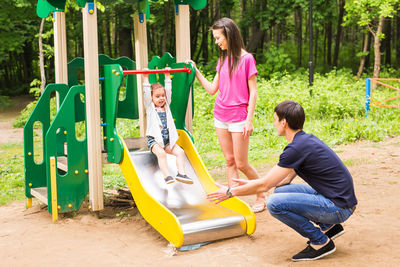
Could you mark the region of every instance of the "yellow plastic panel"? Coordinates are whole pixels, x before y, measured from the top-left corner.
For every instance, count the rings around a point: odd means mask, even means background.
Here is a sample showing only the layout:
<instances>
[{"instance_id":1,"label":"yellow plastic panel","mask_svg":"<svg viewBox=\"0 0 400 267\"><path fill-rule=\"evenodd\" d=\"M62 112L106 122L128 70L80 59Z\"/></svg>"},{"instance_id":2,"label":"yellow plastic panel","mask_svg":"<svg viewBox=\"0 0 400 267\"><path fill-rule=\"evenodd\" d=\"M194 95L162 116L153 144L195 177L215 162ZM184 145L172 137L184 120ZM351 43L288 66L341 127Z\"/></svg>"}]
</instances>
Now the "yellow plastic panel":
<instances>
[{"instance_id":1,"label":"yellow plastic panel","mask_svg":"<svg viewBox=\"0 0 400 267\"><path fill-rule=\"evenodd\" d=\"M148 194L141 183L134 164L129 153L128 147L121 137L124 151L122 160L119 165L127 182L136 204L143 218L165 238L176 247L181 247L183 243L183 231L180 222L174 214Z\"/></svg>"}]
</instances>

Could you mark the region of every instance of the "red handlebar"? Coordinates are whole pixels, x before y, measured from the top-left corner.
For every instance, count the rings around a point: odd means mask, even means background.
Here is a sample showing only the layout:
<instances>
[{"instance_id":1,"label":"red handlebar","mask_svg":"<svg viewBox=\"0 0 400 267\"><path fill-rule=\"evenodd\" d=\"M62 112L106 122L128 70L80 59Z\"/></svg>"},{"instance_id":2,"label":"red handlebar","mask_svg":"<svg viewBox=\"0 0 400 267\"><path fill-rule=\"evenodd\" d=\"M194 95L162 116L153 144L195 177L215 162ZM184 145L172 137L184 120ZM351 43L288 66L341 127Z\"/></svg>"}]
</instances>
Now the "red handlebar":
<instances>
[{"instance_id":1,"label":"red handlebar","mask_svg":"<svg viewBox=\"0 0 400 267\"><path fill-rule=\"evenodd\" d=\"M190 74L191 73L191 69L187 67L182 67L184 68L176 69L168 69L170 70L162 69L158 69L140 70L127 70L123 71L124 76L125 75L140 74L146 74L165 73L171 73L186 72Z\"/></svg>"}]
</instances>

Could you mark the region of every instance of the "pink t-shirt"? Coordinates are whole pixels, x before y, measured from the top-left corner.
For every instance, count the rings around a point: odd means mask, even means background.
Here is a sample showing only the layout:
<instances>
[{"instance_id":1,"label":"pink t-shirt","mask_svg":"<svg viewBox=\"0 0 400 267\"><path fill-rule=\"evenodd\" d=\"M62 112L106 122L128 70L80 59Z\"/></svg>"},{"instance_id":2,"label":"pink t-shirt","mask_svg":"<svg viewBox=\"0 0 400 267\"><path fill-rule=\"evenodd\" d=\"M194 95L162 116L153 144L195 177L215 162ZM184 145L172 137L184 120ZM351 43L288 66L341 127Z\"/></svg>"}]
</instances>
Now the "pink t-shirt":
<instances>
[{"instance_id":1,"label":"pink t-shirt","mask_svg":"<svg viewBox=\"0 0 400 267\"><path fill-rule=\"evenodd\" d=\"M243 121L246 119L248 111L247 110L249 99L248 79L255 74L257 74L256 63L253 55L249 53L242 56L238 67L234 73L229 77L228 57L225 59L219 74L219 92L215 100L214 113L214 117L218 120L224 122L238 122ZM221 61L219 61L216 70L219 71Z\"/></svg>"}]
</instances>

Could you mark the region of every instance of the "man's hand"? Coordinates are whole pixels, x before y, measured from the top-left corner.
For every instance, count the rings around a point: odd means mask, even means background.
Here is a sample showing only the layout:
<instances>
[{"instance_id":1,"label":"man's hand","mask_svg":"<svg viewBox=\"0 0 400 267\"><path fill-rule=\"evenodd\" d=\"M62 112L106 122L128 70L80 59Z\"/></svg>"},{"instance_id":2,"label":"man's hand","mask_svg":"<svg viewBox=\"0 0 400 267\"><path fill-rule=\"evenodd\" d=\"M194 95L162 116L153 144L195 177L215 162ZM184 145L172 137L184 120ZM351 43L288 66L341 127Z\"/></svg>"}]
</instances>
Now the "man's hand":
<instances>
[{"instance_id":1,"label":"man's hand","mask_svg":"<svg viewBox=\"0 0 400 267\"><path fill-rule=\"evenodd\" d=\"M228 197L226 193L228 189L228 187L224 186L217 185L220 187L217 191L207 194L207 199L211 201L212 201L217 204L223 201L228 199Z\"/></svg>"}]
</instances>

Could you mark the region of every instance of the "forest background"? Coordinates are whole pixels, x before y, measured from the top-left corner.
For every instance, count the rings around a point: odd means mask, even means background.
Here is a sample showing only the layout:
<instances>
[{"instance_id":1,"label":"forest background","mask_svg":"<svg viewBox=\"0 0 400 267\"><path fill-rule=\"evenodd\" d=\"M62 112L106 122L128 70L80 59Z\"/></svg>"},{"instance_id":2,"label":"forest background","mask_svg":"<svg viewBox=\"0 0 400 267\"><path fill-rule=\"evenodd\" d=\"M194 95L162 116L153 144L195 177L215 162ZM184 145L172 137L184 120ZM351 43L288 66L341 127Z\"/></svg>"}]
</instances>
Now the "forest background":
<instances>
[{"instance_id":1,"label":"forest background","mask_svg":"<svg viewBox=\"0 0 400 267\"><path fill-rule=\"evenodd\" d=\"M400 135L400 122L399 109L372 107L367 119L365 115L365 77L400 78L400 23L399 0L313 0L313 43L314 83L310 87L308 79L309 49L309 1L305 0L210 0L202 11L190 8L191 48L192 58L210 80L215 75L218 50L210 31L211 24L219 18L227 16L235 20L241 29L246 47L256 57L258 73L258 99L253 121L254 132L251 138L249 155L251 163L258 167L275 161L287 142L276 135L272 122L273 107L284 99L294 99L304 107L307 117L304 131L313 133L332 147L361 140L381 141L390 136ZM9 107L16 96L30 93L39 96L41 87L54 81L53 33L52 16L41 20L36 14L37 0L0 1L0 113ZM133 15L137 10L137 0L103 0L97 2L99 52L114 58L128 56L134 60ZM196 80L194 87L194 107L193 133L196 147L208 169L219 169L226 165L212 124L214 96L209 96ZM149 1L151 16L147 20L149 59L167 52L175 56L175 6L173 0ZM23 144L19 142L0 145L0 204L23 198L24 175L23 162ZM83 56L82 13L75 0L66 0L66 20L68 61ZM124 187L126 183L118 168L106 164L103 168L105 188ZM117 129L123 137L139 136L138 122L119 119ZM377 101L398 96L398 91L378 86L374 92L374 97ZM23 127L35 105L33 100L13 123L13 127ZM45 76L41 77L39 65L39 42L41 38ZM393 87L400 87L397 81L387 81ZM400 98L390 103L400 107ZM358 162L344 162L349 167ZM40 146L35 146L36 150L40 152ZM223 175L214 178L224 179Z\"/></svg>"},{"instance_id":2,"label":"forest background","mask_svg":"<svg viewBox=\"0 0 400 267\"><path fill-rule=\"evenodd\" d=\"M299 71L307 71L309 62L309 4L311 0L212 0L207 2L206 7L200 10L190 9L191 47L192 59L199 64L208 72L215 72L215 65L218 55L217 47L214 42L210 28L214 21L221 17L232 17L240 27L247 50L255 55L261 78L269 79L272 74ZM326 73L333 69L346 68L360 77L363 72L378 78L381 66L386 69L400 67L400 15L398 11L398 0L313 0L313 60L314 68L317 73ZM37 0L12 0L0 2L0 95L12 96L29 93L31 81L35 81L32 86L40 85L39 56L38 38L42 38L46 81L54 82L53 29L51 15L42 22L36 14ZM114 58L124 56L134 59L133 24L133 14L138 11L137 0L101 0L97 2L98 11L98 30L99 52ZM175 54L175 35L174 18L175 6L173 0L149 1L151 14L147 20L149 57L160 56L167 51ZM78 57L83 57L82 17L81 11L75 0L66 0L66 18L68 61Z\"/></svg>"}]
</instances>

